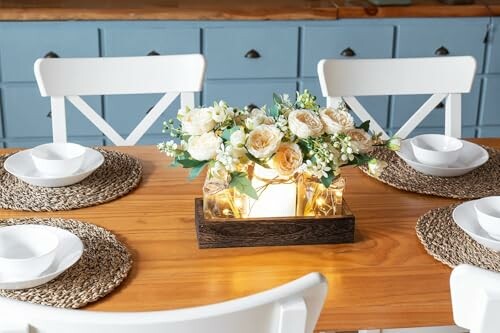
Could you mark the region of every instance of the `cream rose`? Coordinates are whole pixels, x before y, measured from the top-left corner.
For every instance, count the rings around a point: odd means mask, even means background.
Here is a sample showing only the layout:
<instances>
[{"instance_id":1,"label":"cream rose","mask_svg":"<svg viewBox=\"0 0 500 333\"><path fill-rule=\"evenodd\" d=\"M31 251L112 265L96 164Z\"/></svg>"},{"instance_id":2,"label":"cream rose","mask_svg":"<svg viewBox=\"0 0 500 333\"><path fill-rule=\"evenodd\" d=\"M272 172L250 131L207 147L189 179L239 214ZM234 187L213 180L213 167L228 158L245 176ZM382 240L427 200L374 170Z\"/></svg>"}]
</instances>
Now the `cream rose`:
<instances>
[{"instance_id":1,"label":"cream rose","mask_svg":"<svg viewBox=\"0 0 500 333\"><path fill-rule=\"evenodd\" d=\"M269 157L277 151L283 135L278 128L271 125L267 125L263 124L258 126L253 130L249 134L246 143L246 147L250 154L257 158L265 158Z\"/></svg>"},{"instance_id":2,"label":"cream rose","mask_svg":"<svg viewBox=\"0 0 500 333\"><path fill-rule=\"evenodd\" d=\"M250 113L249 117L245 120L245 124L247 128L252 129L253 129L262 124L271 125L274 123L274 119L271 117L267 116L265 112L264 111L260 109L254 108Z\"/></svg>"},{"instance_id":3,"label":"cream rose","mask_svg":"<svg viewBox=\"0 0 500 333\"><path fill-rule=\"evenodd\" d=\"M201 108L197 109L193 109L189 111L184 113L181 120L182 126L183 131L190 135L201 135L210 131L214 128L216 124L212 117L212 108Z\"/></svg>"},{"instance_id":4,"label":"cream rose","mask_svg":"<svg viewBox=\"0 0 500 333\"><path fill-rule=\"evenodd\" d=\"M365 153L369 152L372 148L373 143L370 136L367 132L362 129L351 129L346 131L345 130L345 134L351 137L351 146L354 153Z\"/></svg>"},{"instance_id":5,"label":"cream rose","mask_svg":"<svg viewBox=\"0 0 500 333\"><path fill-rule=\"evenodd\" d=\"M282 143L279 147L276 153L273 157L272 162L272 166L280 175L285 176L289 176L293 175L302 164L303 160L302 152L297 144L293 143Z\"/></svg>"},{"instance_id":6,"label":"cream rose","mask_svg":"<svg viewBox=\"0 0 500 333\"><path fill-rule=\"evenodd\" d=\"M187 150L193 159L200 161L203 161L213 159L216 155L218 149L222 143L222 139L220 137L216 136L214 132L209 132L199 136L193 136L189 138L187 146L188 146Z\"/></svg>"},{"instance_id":7,"label":"cream rose","mask_svg":"<svg viewBox=\"0 0 500 333\"><path fill-rule=\"evenodd\" d=\"M243 130L235 130L230 136L230 142L233 147L240 147L244 146L246 139L246 135Z\"/></svg>"},{"instance_id":8,"label":"cream rose","mask_svg":"<svg viewBox=\"0 0 500 333\"><path fill-rule=\"evenodd\" d=\"M323 123L324 127L326 133L330 134L334 134L348 130L354 128L354 121L352 116L348 112L341 110L337 110L330 108L325 108L320 110L320 117Z\"/></svg>"},{"instance_id":9,"label":"cream rose","mask_svg":"<svg viewBox=\"0 0 500 333\"><path fill-rule=\"evenodd\" d=\"M289 114L288 121L291 132L300 138L317 137L323 133L323 125L319 117L311 111L307 110L294 110Z\"/></svg>"}]
</instances>

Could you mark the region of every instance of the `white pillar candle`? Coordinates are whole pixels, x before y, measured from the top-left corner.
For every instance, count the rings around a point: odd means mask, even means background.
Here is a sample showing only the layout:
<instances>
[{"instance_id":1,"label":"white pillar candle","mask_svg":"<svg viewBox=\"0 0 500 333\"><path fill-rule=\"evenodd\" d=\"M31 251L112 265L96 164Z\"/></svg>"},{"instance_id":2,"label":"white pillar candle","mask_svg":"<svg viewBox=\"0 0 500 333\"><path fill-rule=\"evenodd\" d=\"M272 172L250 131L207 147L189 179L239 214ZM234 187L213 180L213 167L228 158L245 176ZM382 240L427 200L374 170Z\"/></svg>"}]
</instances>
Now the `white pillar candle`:
<instances>
[{"instance_id":1,"label":"white pillar candle","mask_svg":"<svg viewBox=\"0 0 500 333\"><path fill-rule=\"evenodd\" d=\"M249 199L249 217L283 217L296 215L296 181L280 178L277 172L271 169L267 169L256 164L254 171L254 176L252 180L252 186L256 189L259 196L258 200Z\"/></svg>"}]
</instances>

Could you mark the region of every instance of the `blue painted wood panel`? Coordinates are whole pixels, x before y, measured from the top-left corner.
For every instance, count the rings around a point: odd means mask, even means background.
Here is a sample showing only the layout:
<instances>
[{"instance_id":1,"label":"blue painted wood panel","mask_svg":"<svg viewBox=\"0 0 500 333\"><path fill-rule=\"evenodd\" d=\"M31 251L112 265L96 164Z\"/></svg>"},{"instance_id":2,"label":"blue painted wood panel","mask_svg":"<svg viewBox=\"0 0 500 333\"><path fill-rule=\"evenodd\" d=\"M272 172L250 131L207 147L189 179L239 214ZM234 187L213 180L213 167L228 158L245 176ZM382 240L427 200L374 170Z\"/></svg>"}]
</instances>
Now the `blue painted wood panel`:
<instances>
[{"instance_id":1,"label":"blue painted wood panel","mask_svg":"<svg viewBox=\"0 0 500 333\"><path fill-rule=\"evenodd\" d=\"M486 65L486 73L500 73L500 18L494 18L492 29L489 34L489 38L488 42L489 48L487 54L487 59L488 61Z\"/></svg>"},{"instance_id":2,"label":"blue painted wood panel","mask_svg":"<svg viewBox=\"0 0 500 333\"><path fill-rule=\"evenodd\" d=\"M398 128L404 124L410 117L431 95L419 95L403 96L394 96L392 115L391 127ZM462 95L462 126L474 126L476 125L479 106L480 79L476 78L470 93ZM444 126L444 100L443 103L443 107L434 109L423 121L421 125L425 127L437 127Z\"/></svg>"},{"instance_id":3,"label":"blue painted wood panel","mask_svg":"<svg viewBox=\"0 0 500 333\"><path fill-rule=\"evenodd\" d=\"M162 142L163 142L167 141L171 139L168 135L164 134L166 135L146 135L140 139L138 143L135 145L156 145ZM106 146L114 146L114 145L109 139L105 138L104 142Z\"/></svg>"},{"instance_id":4,"label":"blue painted wood panel","mask_svg":"<svg viewBox=\"0 0 500 333\"><path fill-rule=\"evenodd\" d=\"M11 138L48 137L52 135L52 129L51 120L48 115L50 111L50 97L41 97L36 83L23 84L7 85L2 88L3 106L4 112L3 117L5 125L5 136ZM80 112L66 100L67 122L67 127L68 135L99 135L100 131ZM93 96L82 98L101 115L101 97Z\"/></svg>"},{"instance_id":5,"label":"blue painted wood panel","mask_svg":"<svg viewBox=\"0 0 500 333\"><path fill-rule=\"evenodd\" d=\"M297 88L297 84L295 80L262 80L260 81L208 81L205 85L203 96L203 105L211 105L215 101L223 100L236 107L243 107L250 104L254 104L259 107L266 105L270 106L273 102L272 93L282 94L286 93L293 96Z\"/></svg>"},{"instance_id":6,"label":"blue painted wood panel","mask_svg":"<svg viewBox=\"0 0 500 333\"><path fill-rule=\"evenodd\" d=\"M0 31L0 62L2 81L34 81L33 66L36 59L43 57L49 52L55 52L61 57L94 57L99 56L98 28L94 27L78 27L65 25L64 23L53 23L35 26L19 24L17 25L2 25Z\"/></svg>"},{"instance_id":7,"label":"blue painted wood panel","mask_svg":"<svg viewBox=\"0 0 500 333\"><path fill-rule=\"evenodd\" d=\"M38 145L44 144L52 141L52 137L36 137L38 138L18 139L10 139L5 142L6 147L13 148L32 148ZM77 143L88 147L103 146L103 140L101 136L89 137L72 137L68 137L68 142Z\"/></svg>"},{"instance_id":8,"label":"blue painted wood panel","mask_svg":"<svg viewBox=\"0 0 500 333\"><path fill-rule=\"evenodd\" d=\"M480 137L489 138L487 137L499 138L500 136L500 126L484 126L479 129L479 137Z\"/></svg>"},{"instance_id":9,"label":"blue painted wood panel","mask_svg":"<svg viewBox=\"0 0 500 333\"><path fill-rule=\"evenodd\" d=\"M106 56L143 56L153 52L166 55L171 54L179 54L200 53L200 29L194 28L164 28L160 27L150 28L143 28L139 25L125 29L118 29L112 28L103 30L103 54Z\"/></svg>"},{"instance_id":10,"label":"blue painted wood panel","mask_svg":"<svg viewBox=\"0 0 500 333\"><path fill-rule=\"evenodd\" d=\"M155 105L164 94L141 94L139 95L112 95L104 97L105 113L105 118L118 133L125 137L135 128L144 117L151 107ZM163 126L164 121L171 118L175 118L180 106L180 98L177 98L147 132L149 134L162 134ZM200 104L199 93L195 100L196 105Z\"/></svg>"},{"instance_id":11,"label":"blue painted wood panel","mask_svg":"<svg viewBox=\"0 0 500 333\"><path fill-rule=\"evenodd\" d=\"M391 25L380 25L374 26L366 25L360 26L351 25L347 26L323 27L305 27L303 33L303 39L301 69L301 76L317 77L317 65L320 60L334 58L338 59L345 58L391 58L393 53L393 43L394 27ZM354 57L347 57L342 55L343 51L348 49L349 47L354 53Z\"/></svg>"},{"instance_id":12,"label":"blue painted wood panel","mask_svg":"<svg viewBox=\"0 0 500 333\"><path fill-rule=\"evenodd\" d=\"M409 23L401 23L397 36L397 57L430 57L437 56L436 53L439 48L444 47L449 52L449 56L454 56L471 55L477 60L477 73L481 73L483 69L483 61L485 49L484 39L486 31L486 23L475 20L460 20L447 21L445 18L440 20L414 20Z\"/></svg>"},{"instance_id":13,"label":"blue painted wood panel","mask_svg":"<svg viewBox=\"0 0 500 333\"><path fill-rule=\"evenodd\" d=\"M363 96L357 98L365 108L384 129L387 128L388 124L389 96ZM303 79L300 83L300 90L308 89L313 95L317 96L317 100L321 106L326 106L326 98L322 97L319 81L316 77L315 79ZM356 115L352 114L354 117L357 124L361 123L360 119Z\"/></svg>"},{"instance_id":14,"label":"blue painted wood panel","mask_svg":"<svg viewBox=\"0 0 500 333\"><path fill-rule=\"evenodd\" d=\"M490 76L484 79L483 94L483 106L480 115L480 125L500 125L500 76Z\"/></svg>"},{"instance_id":15,"label":"blue painted wood panel","mask_svg":"<svg viewBox=\"0 0 500 333\"><path fill-rule=\"evenodd\" d=\"M288 78L297 76L298 42L298 27L277 27L269 26L267 27L239 28L209 28L204 30L204 51L207 61L207 78L211 79L216 78ZM254 58L245 55L252 50L258 52L258 57Z\"/></svg>"},{"instance_id":16,"label":"blue painted wood panel","mask_svg":"<svg viewBox=\"0 0 500 333\"><path fill-rule=\"evenodd\" d=\"M444 134L444 127L432 127L418 126L417 128L408 135L408 138L423 134ZM472 138L476 137L476 129L477 128L468 126L462 128L462 138ZM398 128L394 128L389 130L388 133L393 134L398 130Z\"/></svg>"}]
</instances>

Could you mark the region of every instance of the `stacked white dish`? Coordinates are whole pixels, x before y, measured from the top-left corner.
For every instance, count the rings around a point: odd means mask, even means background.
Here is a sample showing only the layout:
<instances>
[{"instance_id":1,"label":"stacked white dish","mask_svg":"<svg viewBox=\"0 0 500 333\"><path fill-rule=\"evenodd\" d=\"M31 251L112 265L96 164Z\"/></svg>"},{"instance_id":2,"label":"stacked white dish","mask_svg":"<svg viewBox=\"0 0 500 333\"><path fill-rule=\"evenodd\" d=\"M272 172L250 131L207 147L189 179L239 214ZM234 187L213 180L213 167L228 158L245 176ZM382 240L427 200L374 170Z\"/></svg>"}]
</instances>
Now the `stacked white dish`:
<instances>
[{"instance_id":1,"label":"stacked white dish","mask_svg":"<svg viewBox=\"0 0 500 333\"><path fill-rule=\"evenodd\" d=\"M426 134L402 141L401 148L396 154L407 163L411 167L417 171L427 175L442 177L455 177L463 175L479 167L488 161L489 157L488 153L485 149L478 145L470 142L438 134Z\"/></svg>"},{"instance_id":2,"label":"stacked white dish","mask_svg":"<svg viewBox=\"0 0 500 333\"><path fill-rule=\"evenodd\" d=\"M96 150L71 143L49 143L31 149L18 152L9 157L4 163L4 167L6 171L25 182L31 185L45 187L57 187L68 186L79 182L86 178L104 162L104 158L102 154Z\"/></svg>"},{"instance_id":3,"label":"stacked white dish","mask_svg":"<svg viewBox=\"0 0 500 333\"><path fill-rule=\"evenodd\" d=\"M83 244L79 238L68 231L58 228L40 225L17 225L0 228L0 289L23 289L35 287L46 283L56 278L79 260L83 252Z\"/></svg>"}]
</instances>

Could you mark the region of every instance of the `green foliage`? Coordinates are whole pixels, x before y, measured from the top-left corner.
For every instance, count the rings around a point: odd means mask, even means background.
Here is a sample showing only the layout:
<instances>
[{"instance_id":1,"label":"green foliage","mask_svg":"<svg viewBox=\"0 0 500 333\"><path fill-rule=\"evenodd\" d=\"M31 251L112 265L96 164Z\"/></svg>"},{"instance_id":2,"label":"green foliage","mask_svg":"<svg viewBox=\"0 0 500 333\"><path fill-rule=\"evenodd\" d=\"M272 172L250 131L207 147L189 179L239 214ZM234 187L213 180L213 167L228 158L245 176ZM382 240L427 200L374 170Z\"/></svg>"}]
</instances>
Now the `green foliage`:
<instances>
[{"instance_id":1,"label":"green foliage","mask_svg":"<svg viewBox=\"0 0 500 333\"><path fill-rule=\"evenodd\" d=\"M208 161L202 161L199 164L191 168L189 175L189 179L192 180L200 175L200 174L208 163Z\"/></svg>"},{"instance_id":2,"label":"green foliage","mask_svg":"<svg viewBox=\"0 0 500 333\"><path fill-rule=\"evenodd\" d=\"M321 180L322 184L327 188L331 185L335 177L334 175L334 171L333 170L327 173L328 177L322 177Z\"/></svg>"},{"instance_id":3,"label":"green foliage","mask_svg":"<svg viewBox=\"0 0 500 333\"><path fill-rule=\"evenodd\" d=\"M223 131L222 136L221 136L223 140L228 141L230 141L230 138L233 133L239 130L239 127L235 126L236 127L227 128Z\"/></svg>"},{"instance_id":4,"label":"green foliage","mask_svg":"<svg viewBox=\"0 0 500 333\"><path fill-rule=\"evenodd\" d=\"M229 186L234 188L241 193L246 195L254 199L258 199L258 195L256 191L253 187L249 179L248 178L248 174L244 172L232 172L231 175L231 180Z\"/></svg>"},{"instance_id":5,"label":"green foliage","mask_svg":"<svg viewBox=\"0 0 500 333\"><path fill-rule=\"evenodd\" d=\"M357 126L355 127L358 129L362 129L366 132L368 133L369 132L370 124L370 120L368 120L364 122Z\"/></svg>"}]
</instances>

